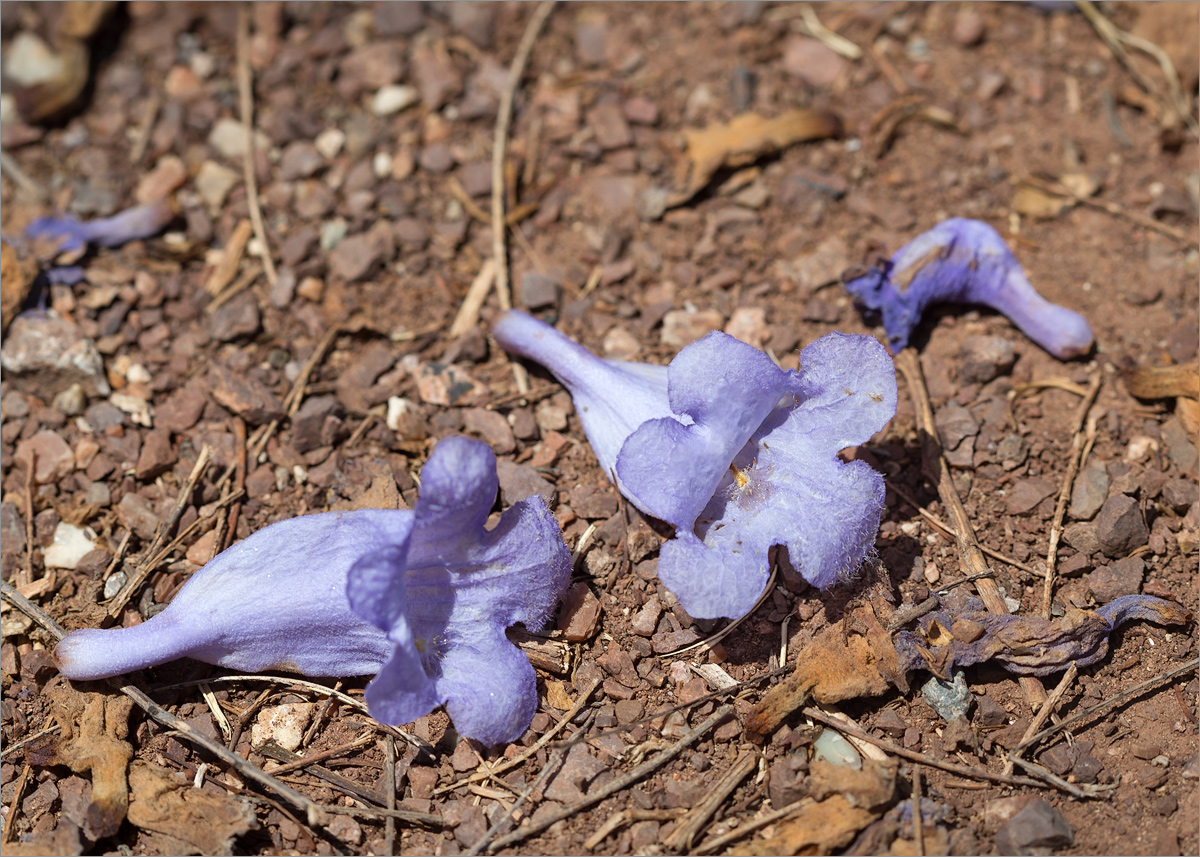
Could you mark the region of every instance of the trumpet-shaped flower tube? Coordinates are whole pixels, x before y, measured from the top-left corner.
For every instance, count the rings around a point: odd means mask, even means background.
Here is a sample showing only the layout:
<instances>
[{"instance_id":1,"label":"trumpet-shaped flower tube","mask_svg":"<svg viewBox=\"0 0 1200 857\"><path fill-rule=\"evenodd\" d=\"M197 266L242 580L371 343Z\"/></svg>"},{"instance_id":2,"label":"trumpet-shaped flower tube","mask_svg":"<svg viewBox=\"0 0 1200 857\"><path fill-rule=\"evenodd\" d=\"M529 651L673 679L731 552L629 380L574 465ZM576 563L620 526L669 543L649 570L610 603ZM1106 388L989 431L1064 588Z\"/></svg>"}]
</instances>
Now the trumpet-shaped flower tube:
<instances>
[{"instance_id":1,"label":"trumpet-shaped flower tube","mask_svg":"<svg viewBox=\"0 0 1200 857\"><path fill-rule=\"evenodd\" d=\"M845 282L846 288L867 308L880 313L893 354L907 346L911 334L929 305L944 302L984 304L1004 314L1033 341L1063 361L1089 353L1094 338L1086 318L1070 309L1050 303L1038 294L1001 236L988 224L974 220L952 217L902 247L889 260Z\"/></svg>"},{"instance_id":2,"label":"trumpet-shaped flower tube","mask_svg":"<svg viewBox=\"0 0 1200 857\"><path fill-rule=\"evenodd\" d=\"M693 617L739 616L751 609L769 578L768 550L774 545L787 545L792 564L811 583L825 589L852 576L872 549L884 498L883 478L863 462L841 462L836 454L845 447L865 442L892 417L897 403L893 365L882 346L872 337L830 334L802 350L800 371L783 371L761 351L717 331L683 348L663 373L663 368L601 360L552 328L520 312L508 312L494 326L495 339L508 350L544 364L571 390L584 428L603 468L615 475L619 489L640 510L675 525L676 537L661 548L659 576Z\"/></svg>"},{"instance_id":3,"label":"trumpet-shaped flower tube","mask_svg":"<svg viewBox=\"0 0 1200 857\"><path fill-rule=\"evenodd\" d=\"M104 247L115 247L133 240L150 237L161 231L174 218L174 211L169 201L161 200L156 202L135 206L108 217L82 221L71 215L49 216L36 219L24 230L27 239L57 241L59 252L81 253L89 244Z\"/></svg>"},{"instance_id":4,"label":"trumpet-shaped flower tube","mask_svg":"<svg viewBox=\"0 0 1200 857\"><path fill-rule=\"evenodd\" d=\"M283 669L321 677L379 673L367 688L368 709L381 722L406 723L444 703L461 734L492 744L515 740L528 725L537 705L535 674L526 657L505 637L505 628L519 622L536 628L548 619L569 578L570 557L553 516L538 496L512 506L491 530L485 526L497 489L494 454L485 445L463 438L450 438L438 444L422 474L422 493L414 511L365 510L314 515L273 524L219 555L191 578L167 608L145 623L130 628L74 631L54 651L64 676L96 680L186 656L243 671Z\"/></svg>"}]
</instances>

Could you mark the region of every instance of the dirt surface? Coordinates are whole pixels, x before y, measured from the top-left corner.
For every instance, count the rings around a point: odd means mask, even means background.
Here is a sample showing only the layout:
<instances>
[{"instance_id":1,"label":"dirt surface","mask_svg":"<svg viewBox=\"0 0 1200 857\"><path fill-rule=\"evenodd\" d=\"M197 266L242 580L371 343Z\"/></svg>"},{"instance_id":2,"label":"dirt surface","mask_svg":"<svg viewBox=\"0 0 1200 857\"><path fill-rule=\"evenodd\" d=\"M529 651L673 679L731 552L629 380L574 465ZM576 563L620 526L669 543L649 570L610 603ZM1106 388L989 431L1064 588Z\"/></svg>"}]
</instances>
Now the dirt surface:
<instances>
[{"instance_id":1,"label":"dirt surface","mask_svg":"<svg viewBox=\"0 0 1200 857\"><path fill-rule=\"evenodd\" d=\"M969 719L946 723L914 688L839 706L864 731L927 760L899 759L894 792L855 802L810 755L819 726L798 712L760 746L743 734L745 714L780 677L767 675L863 599L910 605L963 575L954 543L911 504L948 521L935 486L923 478L914 406L903 380L896 419L857 454L881 469L890 483L877 563L855 585L822 594L784 574L760 608L717 644L670 656L726 623L693 623L655 576L662 526L626 508L595 462L568 397L550 375L531 365L527 394L482 323L456 340L447 331L493 246L489 224L493 128L508 69L533 5L255 3L250 21L258 196L268 239L234 252L250 213L242 165L235 5L122 3L89 39L92 74L78 101L52 121L5 125L5 150L27 182L4 165L3 233L56 210L94 218L170 193L180 212L164 234L85 257L86 281L48 293L58 329L36 310L13 323L5 341L91 342L103 369L20 374L4 363L2 575L68 629L144 620L221 547L285 518L327 510L414 503L421 466L438 438L466 432L490 443L504 462L503 499L546 494L572 548L591 528L560 623L526 642L539 670L539 714L517 745L486 749L459 740L440 710L405 728L415 742L391 739L355 706L367 679L345 677L343 703L285 677L240 680L199 662L177 662L134 677L163 708L261 768L277 767L251 736L262 709L288 705L306 724L298 753L336 752L279 777L319 804L386 807L391 773L397 807L438 817L427 825L347 814L315 819L128 707L107 684L69 686L52 665L49 634L4 603L2 797L6 840L48 853L248 853L455 854L473 847L522 794L517 829L583 803L732 702L735 716L712 725L662 768L502 852L507 854L684 852L806 796L804 808L851 800L828 822L806 810L720 847L746 853L812 850L918 854L910 799L918 766L926 853L1197 854L1197 680L1193 671L1144 691L1030 749L1028 757L1073 783L1113 787L1085 801L1050 786L1007 786L930 767L938 759L996 773L1038 709L1015 678L989 665L968 669ZM562 4L537 38L516 97L509 145L513 298L602 355L662 363L704 330L723 327L795 367L798 347L832 331L878 333L838 285L839 276L953 215L986 220L1003 233L1043 296L1084 313L1097 336L1092 357L1062 364L1030 342L1001 315L964 307L933 313L915 337L957 485L982 545L1028 569L993 558L995 579L1017 613L1039 614L1056 496L1069 467L1079 392L1099 377L1092 441L1065 520L1053 614L1141 591L1197 608L1197 448L1180 399L1134 399L1120 371L1197 358L1197 138L1171 111L1159 67L1131 49L1136 70L1160 92L1148 97L1079 11L1046 13L1028 4L817 4L820 21L863 50L860 59L841 58L812 36L801 6L718 4ZM721 168L693 197L661 213L653 189L681 190L682 134L753 111L771 118L795 107L835 113L845 131ZM1058 716L1079 713L1196 657L1196 628L1132 623L1113 634L1111 653L1067 686ZM1163 47L1196 92L1196 4L1116 5L1105 14ZM110 620L111 598L147 556L206 444L212 456L170 534L187 533ZM22 30L66 46L53 4L3 4L5 51ZM101 788L102 763L78 760L80 745L118 754L131 747L129 810ZM503 773L463 780L537 743L594 684L566 730ZM732 769L742 774L686 845L677 832ZM50 568L60 523L84 526L91 551ZM1096 191L1087 204L1017 189L1030 175ZM1123 535L1100 508L1110 497L1133 508ZM562 758L560 739L579 728L589 737ZM722 676L751 684L717 699ZM389 398L411 405L388 425Z\"/></svg>"}]
</instances>

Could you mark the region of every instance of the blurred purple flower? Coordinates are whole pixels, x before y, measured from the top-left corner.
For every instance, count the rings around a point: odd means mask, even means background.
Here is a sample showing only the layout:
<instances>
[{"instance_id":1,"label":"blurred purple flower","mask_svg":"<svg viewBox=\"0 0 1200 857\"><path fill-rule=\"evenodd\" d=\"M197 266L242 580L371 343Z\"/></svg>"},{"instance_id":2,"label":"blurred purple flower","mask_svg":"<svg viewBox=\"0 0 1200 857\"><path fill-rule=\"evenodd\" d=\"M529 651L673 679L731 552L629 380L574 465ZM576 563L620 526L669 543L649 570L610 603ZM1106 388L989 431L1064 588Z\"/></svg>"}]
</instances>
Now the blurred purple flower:
<instances>
[{"instance_id":1,"label":"blurred purple flower","mask_svg":"<svg viewBox=\"0 0 1200 857\"><path fill-rule=\"evenodd\" d=\"M537 707L535 672L526 658L505 636L505 628L519 622L536 629L548 619L569 578L570 558L554 518L538 496L515 504L490 531L485 525L497 491L494 454L484 444L463 438L448 438L436 447L422 473L422 493L414 511L371 510L313 515L272 524L221 554L192 577L166 609L142 625L112 630L84 629L67 634L54 653L67 678L88 680L117 675L186 656L242 671L281 669L324 677L379 673L366 690L371 716L388 723L408 723L444 703L460 734L491 744L515 740L527 727Z\"/></svg>"},{"instance_id":2,"label":"blurred purple flower","mask_svg":"<svg viewBox=\"0 0 1200 857\"><path fill-rule=\"evenodd\" d=\"M547 366L571 390L584 429L601 464L629 500L641 510L676 526L676 538L662 546L658 573L690 615L698 618L735 617L750 611L769 578L769 547L786 544L792 564L811 583L824 589L852 576L873 548L884 497L883 478L862 461L840 462L838 451L866 441L890 419L896 408L895 368L882 346L872 337L830 334L802 350L800 371L782 371L763 352L717 331L683 348L668 367L601 360L548 325L520 312L507 312L494 326L494 335L503 348Z\"/></svg>"},{"instance_id":3,"label":"blurred purple flower","mask_svg":"<svg viewBox=\"0 0 1200 857\"><path fill-rule=\"evenodd\" d=\"M902 247L891 259L847 281L844 286L867 308L880 313L893 354L907 346L911 334L929 305L944 302L984 304L1004 314L1028 337L1062 361L1089 353L1094 337L1086 318L1071 310L1048 302L1037 293L1001 236L989 224L974 220L952 217Z\"/></svg>"},{"instance_id":4,"label":"blurred purple flower","mask_svg":"<svg viewBox=\"0 0 1200 857\"><path fill-rule=\"evenodd\" d=\"M174 218L174 210L169 200L161 200L156 202L132 207L109 217L82 221L71 215L47 216L36 219L25 228L24 237L31 241L46 241L55 244L55 254L65 254L78 259L90 246L115 247L127 242L152 236L160 232ZM63 264L51 266L46 273L51 283L69 285L80 282L85 275L81 266Z\"/></svg>"}]
</instances>

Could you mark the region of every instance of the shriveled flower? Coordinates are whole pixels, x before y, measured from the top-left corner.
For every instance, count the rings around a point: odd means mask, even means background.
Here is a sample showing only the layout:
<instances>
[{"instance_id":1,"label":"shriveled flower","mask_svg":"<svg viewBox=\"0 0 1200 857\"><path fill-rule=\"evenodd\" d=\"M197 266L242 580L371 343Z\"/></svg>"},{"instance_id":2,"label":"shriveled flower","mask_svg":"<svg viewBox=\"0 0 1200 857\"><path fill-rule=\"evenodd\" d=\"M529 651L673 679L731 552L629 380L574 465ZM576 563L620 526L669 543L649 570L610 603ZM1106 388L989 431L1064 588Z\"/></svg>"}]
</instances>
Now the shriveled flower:
<instances>
[{"instance_id":1,"label":"shriveled flower","mask_svg":"<svg viewBox=\"0 0 1200 857\"><path fill-rule=\"evenodd\" d=\"M146 622L128 629L81 629L66 635L54 652L62 672L70 679L99 679L186 657L245 671L280 669L318 676L379 674L367 688L371 715L386 723L406 723L444 703L461 734L492 744L513 740L527 727L537 705L535 674L524 654L505 638L505 628L519 622L536 628L547 620L569 578L570 559L554 518L538 496L507 509L492 530L485 525L498 488L493 452L478 441L450 437L436 447L422 473L422 494L414 510L365 510L317 514L273 524L219 555L191 578L167 608Z\"/></svg>"},{"instance_id":2,"label":"shriveled flower","mask_svg":"<svg viewBox=\"0 0 1200 857\"><path fill-rule=\"evenodd\" d=\"M128 242L153 236L163 230L175 215L174 208L168 199L132 207L111 216L83 221L73 215L57 215L38 218L27 226L23 235L30 241L43 241L53 245L54 256L64 256L46 270L51 283L71 285L82 280L84 273L82 268L71 263L84 254L89 246L116 247Z\"/></svg>"},{"instance_id":3,"label":"shriveled flower","mask_svg":"<svg viewBox=\"0 0 1200 857\"><path fill-rule=\"evenodd\" d=\"M845 288L867 308L880 313L892 352L897 353L908 345L909 338L929 305L945 302L984 304L1004 314L1033 341L1063 361L1087 354L1095 341L1088 322L1081 314L1044 300L1029 282L1021 266L1000 235L985 222L952 217L902 247L890 259L846 281Z\"/></svg>"},{"instance_id":4,"label":"shriveled flower","mask_svg":"<svg viewBox=\"0 0 1200 857\"><path fill-rule=\"evenodd\" d=\"M676 526L676 538L662 546L658 574L692 617L737 617L750 610L769 578L768 550L774 545L787 545L792 564L811 583L825 589L852 576L872 549L884 498L883 478L862 461L841 462L836 455L843 448L865 442L894 415L896 404L894 368L882 345L869 336L830 334L803 349L799 372L781 370L761 351L717 331L683 348L667 368L599 359L551 327L521 312L508 312L494 325L495 338L508 350L544 364L570 389L585 431L602 466L634 506Z\"/></svg>"},{"instance_id":5,"label":"shriveled flower","mask_svg":"<svg viewBox=\"0 0 1200 857\"><path fill-rule=\"evenodd\" d=\"M1063 670L1073 663L1078 667L1089 666L1107 655L1110 633L1132 619L1163 625L1183 624L1191 620L1190 611L1176 603L1151 596L1137 594L1119 597L1093 611L1070 607L1063 616L1051 620L1037 615L1025 616L988 613L977 599L963 598L958 606L949 606L921 617L919 632L903 631L896 635L895 644L900 664L903 670L927 669L946 676L953 667L965 667L984 662L996 662L1010 672L1023 675L1047 676ZM974 630L962 638L949 630L953 627Z\"/></svg>"}]
</instances>

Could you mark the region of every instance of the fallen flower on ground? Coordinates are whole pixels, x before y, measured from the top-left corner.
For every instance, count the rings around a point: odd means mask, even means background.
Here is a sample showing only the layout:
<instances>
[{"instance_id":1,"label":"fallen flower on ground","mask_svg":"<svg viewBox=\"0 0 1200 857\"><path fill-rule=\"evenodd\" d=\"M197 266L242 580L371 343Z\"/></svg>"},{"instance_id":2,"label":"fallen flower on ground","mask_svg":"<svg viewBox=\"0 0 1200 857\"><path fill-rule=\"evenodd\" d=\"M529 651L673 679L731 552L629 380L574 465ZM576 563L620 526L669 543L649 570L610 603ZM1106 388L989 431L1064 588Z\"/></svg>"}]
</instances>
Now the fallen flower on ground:
<instances>
[{"instance_id":1,"label":"fallen flower on ground","mask_svg":"<svg viewBox=\"0 0 1200 857\"><path fill-rule=\"evenodd\" d=\"M47 269L47 275L52 283L71 285L83 279L83 269L70 263L84 254L89 246L114 247L136 240L150 237L162 231L176 214L170 200L160 200L155 202L132 207L111 216L83 221L72 215L45 216L35 220L24 230L24 237L30 241L44 241L53 245L56 257L60 254L70 257L66 263L53 265Z\"/></svg>"},{"instance_id":2,"label":"fallen flower on ground","mask_svg":"<svg viewBox=\"0 0 1200 857\"><path fill-rule=\"evenodd\" d=\"M370 713L382 722L406 724L444 703L459 732L490 745L515 740L527 727L537 707L535 672L524 654L504 636L506 628L517 623L539 628L549 617L569 578L570 558L556 521L537 495L508 509L491 530L485 526L498 489L494 453L480 442L455 437L439 442L422 472L422 493L414 510L365 510L318 514L275 523L222 553L192 577L166 609L146 622L126 629L82 629L68 634L54 651L62 673L70 679L99 679L186 657L244 671L279 669L317 676L378 674L365 691Z\"/></svg>"},{"instance_id":3,"label":"fallen flower on ground","mask_svg":"<svg viewBox=\"0 0 1200 857\"><path fill-rule=\"evenodd\" d=\"M692 617L737 617L751 609L769 578L768 550L774 545L787 545L792 565L811 583L825 589L852 576L873 548L884 497L883 477L862 461L841 462L838 451L866 441L894 415L896 404L895 368L882 346L870 336L830 334L802 350L799 371L781 370L765 353L718 331L683 348L668 367L601 360L545 323L511 310L497 321L493 334L505 349L544 364L570 389L584 429L603 468L638 509L676 526L676 538L662 546L658 574Z\"/></svg>"},{"instance_id":4,"label":"fallen flower on ground","mask_svg":"<svg viewBox=\"0 0 1200 857\"><path fill-rule=\"evenodd\" d=\"M969 219L952 217L905 245L888 260L845 281L846 289L867 308L880 313L892 353L897 353L909 344L909 338L929 305L945 302L984 304L1002 313L1036 343L1061 360L1082 356L1091 350L1094 339L1088 322L1081 314L1046 301L1036 291L1001 236L989 224Z\"/></svg>"},{"instance_id":5,"label":"fallen flower on ground","mask_svg":"<svg viewBox=\"0 0 1200 857\"><path fill-rule=\"evenodd\" d=\"M901 665L905 670L926 669L945 677L952 667L965 667L992 660L1010 672L1022 675L1046 676L1064 670L1073 662L1078 667L1089 666L1107 655L1110 633L1126 622L1135 619L1162 625L1184 624L1189 619L1189 611L1174 602L1146 595L1121 596L1094 610L1071 608L1060 618L988 613L976 599L966 599L965 607L935 611L920 619L920 632L902 632L896 635L895 644Z\"/></svg>"}]
</instances>

